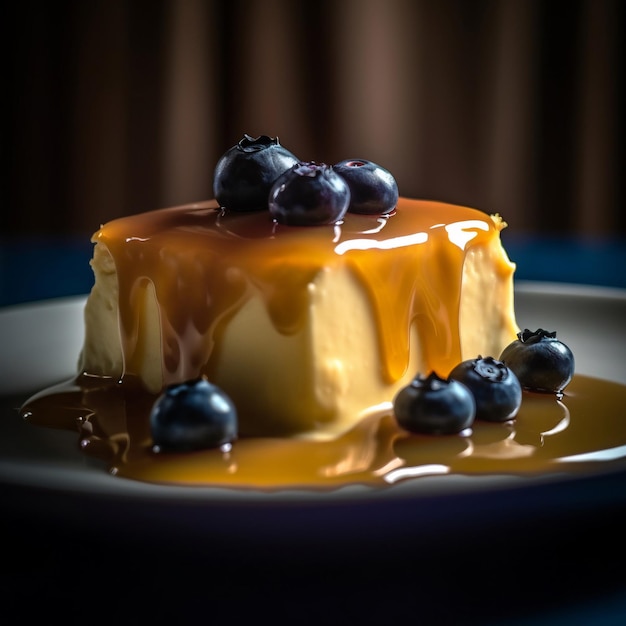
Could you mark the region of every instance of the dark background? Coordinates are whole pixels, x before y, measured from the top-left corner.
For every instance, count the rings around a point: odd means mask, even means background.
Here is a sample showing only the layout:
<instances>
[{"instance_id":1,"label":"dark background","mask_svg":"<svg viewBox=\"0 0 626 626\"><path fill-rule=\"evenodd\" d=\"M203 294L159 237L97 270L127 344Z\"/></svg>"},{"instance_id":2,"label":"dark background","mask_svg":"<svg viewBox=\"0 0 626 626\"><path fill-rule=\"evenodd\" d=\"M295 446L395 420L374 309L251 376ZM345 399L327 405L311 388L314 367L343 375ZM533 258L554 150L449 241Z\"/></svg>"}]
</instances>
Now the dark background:
<instances>
[{"instance_id":1,"label":"dark background","mask_svg":"<svg viewBox=\"0 0 626 626\"><path fill-rule=\"evenodd\" d=\"M624 191L625 148L623 39L626 3L617 0L133 0L27 0L2 4L0 12L3 113L1 119L0 305L87 291L91 283L89 238L102 222L127 214L210 198L215 161L245 133L273 135L302 159L329 162L355 157L375 160L395 173L402 195L463 204L502 214L510 227L502 234L511 257L518 263L517 277L626 286ZM305 555L266 544L220 542L229 526L208 516L205 545L178 533L165 546L150 517L137 517L133 501L77 500L76 511L49 493L3 492L0 504L6 539L12 545L0 581L0 596L23 614L61 615L67 623L122 623L132 596L133 617L174 622L186 613L226 618L263 609L279 622L328 623L329 601L338 595L348 621L383 624L390 615L431 623L501 623L514 595L535 624L586 622L611 625L624 616L624 583L619 556L625 516L620 483L567 488L540 515L529 505L543 501L538 497L494 503L493 515L478 502L462 500L452 510L432 508L433 520L486 520L482 535L452 536L443 546L419 528L422 510L395 510L404 530L373 546L345 523L373 515L373 511L316 510L301 528L330 528L328 537L310 544ZM340 519L352 546L333 554L333 569L324 560ZM107 534L111 520L128 520L143 530ZM560 510L563 500L577 503L566 520ZM377 522L386 529L388 509L381 509ZM332 591L320 597L310 594L321 584ZM318 565L308 571L300 566L304 556ZM270 535L272 517L260 510ZM48 508L45 520L30 512ZM223 528L216 543L209 529Z\"/></svg>"},{"instance_id":2,"label":"dark background","mask_svg":"<svg viewBox=\"0 0 626 626\"><path fill-rule=\"evenodd\" d=\"M619 0L348 0L305 2L294 0L103 0L3 3L1 11L4 110L2 132L4 209L0 215L0 232L4 241L18 236L77 235L88 237L101 223L118 216L212 197L212 170L218 157L246 133L273 135L302 159L332 163L345 158L369 158L393 171L403 195L459 203L502 214L510 226L509 232L602 238L626 235L623 174L625 161L623 32L625 4Z\"/></svg>"}]
</instances>

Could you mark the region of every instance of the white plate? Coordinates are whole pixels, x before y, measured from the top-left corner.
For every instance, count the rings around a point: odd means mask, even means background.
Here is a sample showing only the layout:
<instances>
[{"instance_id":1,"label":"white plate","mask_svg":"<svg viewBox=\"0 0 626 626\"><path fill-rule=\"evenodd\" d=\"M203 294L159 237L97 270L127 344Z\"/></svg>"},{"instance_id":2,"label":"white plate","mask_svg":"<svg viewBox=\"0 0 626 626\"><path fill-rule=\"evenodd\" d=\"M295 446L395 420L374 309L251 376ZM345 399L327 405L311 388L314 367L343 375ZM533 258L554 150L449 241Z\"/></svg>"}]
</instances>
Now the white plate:
<instances>
[{"instance_id":1,"label":"white plate","mask_svg":"<svg viewBox=\"0 0 626 626\"><path fill-rule=\"evenodd\" d=\"M0 309L0 518L35 560L44 552L49 555L39 586L51 588L61 562L66 562L67 576L74 576L71 556L79 554L87 608L99 600L93 579L102 560L117 564L116 577L123 576L123 564L133 563L125 584L142 581L151 595L178 593L180 606L205 611L204 579L187 573L199 564L209 576L217 565L227 578L219 591L231 600L219 609L225 620L243 610L234 594L238 583L244 584L251 611L273 598L272 610L303 617L303 605L311 618L307 623L325 623L330 598L343 598L366 624L373 611L379 624L396 609L431 617L430 623L467 623L472 606L490 618L485 623L512 610L537 611L570 601L571 592L612 601L610 589L623 565L612 548L622 537L626 514L626 469L588 476L512 477L425 477L378 491L354 487L328 493L267 493L151 485L109 476L102 465L79 452L75 433L31 427L20 420L15 409L29 393L72 376L82 341L84 298L72 298ZM516 309L520 327L553 329L575 352L577 372L626 384L626 360L623 352L626 327L626 291L610 289L520 282L516 288ZM16 583L16 593L23 592L30 602L31 587ZM300 583L304 574L296 568L304 562L311 572L306 582ZM592 579L584 579L583 559L591 563ZM154 599L138 605L142 617ZM66 582L58 580L59 593L66 593ZM453 584L456 604L447 602ZM35 572L27 564L27 579L30 583ZM312 604L310 589L318 590ZM109 588L106 577L99 588ZM167 583L157 584L167 573Z\"/></svg>"},{"instance_id":2,"label":"white plate","mask_svg":"<svg viewBox=\"0 0 626 626\"><path fill-rule=\"evenodd\" d=\"M84 332L83 309L86 297L78 296L13 306L0 309L0 340L3 348L0 352L0 395L27 393L45 387L71 375L75 372Z\"/></svg>"}]
</instances>

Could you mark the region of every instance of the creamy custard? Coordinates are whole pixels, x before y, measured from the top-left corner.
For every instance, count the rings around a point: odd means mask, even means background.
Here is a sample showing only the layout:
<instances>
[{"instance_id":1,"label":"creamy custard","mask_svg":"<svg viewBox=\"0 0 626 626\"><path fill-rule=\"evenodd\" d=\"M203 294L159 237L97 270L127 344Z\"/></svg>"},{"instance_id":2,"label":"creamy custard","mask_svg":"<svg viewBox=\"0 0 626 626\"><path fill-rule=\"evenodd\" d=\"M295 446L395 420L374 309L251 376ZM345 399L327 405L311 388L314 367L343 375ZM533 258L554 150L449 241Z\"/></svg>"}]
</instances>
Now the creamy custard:
<instances>
[{"instance_id":1,"label":"creamy custard","mask_svg":"<svg viewBox=\"0 0 626 626\"><path fill-rule=\"evenodd\" d=\"M242 436L294 435L329 439L345 433L367 415L389 404L396 392L419 372L436 371L444 377L462 359L499 354L518 332L513 309L513 266L500 242L501 219L470 208L401 198L394 213L385 217L348 214L340 225L297 227L275 224L266 212L222 212L213 201L161 210L112 221L96 232L93 265L96 281L86 307L86 336L79 369L87 374L115 379L136 378L147 391L155 394L166 385L203 375L224 389L237 405Z\"/></svg>"}]
</instances>

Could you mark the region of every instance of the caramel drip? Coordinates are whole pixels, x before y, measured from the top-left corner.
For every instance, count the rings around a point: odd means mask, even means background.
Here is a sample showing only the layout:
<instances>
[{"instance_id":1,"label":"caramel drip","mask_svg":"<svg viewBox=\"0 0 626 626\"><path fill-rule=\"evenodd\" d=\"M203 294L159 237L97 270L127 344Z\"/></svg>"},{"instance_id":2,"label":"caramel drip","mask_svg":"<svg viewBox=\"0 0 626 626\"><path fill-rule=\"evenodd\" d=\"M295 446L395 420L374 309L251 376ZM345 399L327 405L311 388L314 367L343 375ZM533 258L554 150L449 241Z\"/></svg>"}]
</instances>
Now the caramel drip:
<instances>
[{"instance_id":1,"label":"caramel drip","mask_svg":"<svg viewBox=\"0 0 626 626\"><path fill-rule=\"evenodd\" d=\"M475 423L470 435L443 437L412 436L400 429L390 411L381 410L357 422L349 431L324 442L298 437L241 437L228 453L217 450L175 454L156 453L153 449L148 417L156 398L140 383L146 335L152 321L161 335L165 383L210 373L217 367L225 328L251 297L260 298L277 333L296 334L307 320L311 286L321 271L346 268L368 298L380 351L381 379L390 384L405 375L409 361L410 333L417 327L424 366L445 375L461 359L459 310L465 258L470 249L490 253L500 245L498 223L480 211L439 203L401 199L395 212L387 217L348 215L340 225L294 228L273 223L267 212L226 213L210 202L156 211L111 221L93 236L108 249L114 263L119 289L119 317L124 363L123 381L84 374L65 384L40 392L25 403L20 412L34 425L77 430L81 451L103 460L111 472L124 477L151 482L276 490L285 488L330 489L357 483L380 487L426 474L528 474L594 470L622 463L626 455L626 432L620 422L626 387L576 375L563 399L525 392L521 410L514 421L503 424ZM494 258L494 272L507 276L513 271L505 256ZM159 320L149 320L155 310L146 303L155 295Z\"/></svg>"},{"instance_id":2,"label":"caramel drip","mask_svg":"<svg viewBox=\"0 0 626 626\"><path fill-rule=\"evenodd\" d=\"M24 405L21 412L31 424L76 431L81 451L102 460L117 476L157 483L222 486L243 489L272 490L295 488L329 490L356 483L382 487L426 475L441 474L474 475L504 474L522 476L603 471L624 465L626 458L626 430L623 425L623 408L626 403L626 386L577 375L560 401L553 395L524 392L522 407L514 421L498 424L477 421L468 436L421 436L408 434L399 428L391 413L383 411L358 423L354 428L335 440L322 442L289 438L243 438L235 442L229 454L216 449L186 453L157 453L153 451L148 416L155 398L127 379L123 385L100 378L81 377L37 394Z\"/></svg>"},{"instance_id":3,"label":"caramel drip","mask_svg":"<svg viewBox=\"0 0 626 626\"><path fill-rule=\"evenodd\" d=\"M444 374L460 360L459 329L459 306L464 253L473 245L488 245L499 234L491 218L480 211L434 202L401 199L394 214L385 217L348 214L342 224L331 226L293 227L274 224L267 212L239 213L223 212L212 202L150 212L109 222L93 238L106 245L113 257L119 280L120 321L127 376L139 373L141 338L139 324L145 290L153 286L159 306L163 333L164 369L171 381L211 371L211 360L219 349L222 325L247 301L252 289L261 294L276 331L285 334L297 332L305 321L308 287L322 268L331 268L343 264L351 269L370 299L381 353L382 376L386 382L395 382L407 369L410 327L415 323L421 331L427 365ZM181 361L191 365L192 371L181 371Z\"/></svg>"}]
</instances>

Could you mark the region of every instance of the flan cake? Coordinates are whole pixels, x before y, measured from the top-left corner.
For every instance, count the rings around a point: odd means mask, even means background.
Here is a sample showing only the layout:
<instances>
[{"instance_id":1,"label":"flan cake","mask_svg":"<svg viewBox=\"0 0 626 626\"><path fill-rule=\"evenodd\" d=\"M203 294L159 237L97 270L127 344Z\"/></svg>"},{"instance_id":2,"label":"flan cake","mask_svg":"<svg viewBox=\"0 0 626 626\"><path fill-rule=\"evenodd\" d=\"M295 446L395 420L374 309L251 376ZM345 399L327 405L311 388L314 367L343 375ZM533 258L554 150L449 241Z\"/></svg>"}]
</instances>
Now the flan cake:
<instances>
[{"instance_id":1,"label":"flan cake","mask_svg":"<svg viewBox=\"0 0 626 626\"><path fill-rule=\"evenodd\" d=\"M420 372L434 371L445 377L458 362L479 355L499 355L519 331L514 314L513 279L515 269L502 244L500 234L506 223L499 217L473 208L399 197L394 210L381 215L348 212L336 223L308 226L280 224L265 211L230 211L214 200L148 212L111 221L95 232L92 265L95 281L85 307L85 337L78 370L86 376L134 382L156 395L167 385L204 375L225 391L237 406L240 436L295 436L325 439L341 435L367 415L390 406L394 395Z\"/></svg>"}]
</instances>

